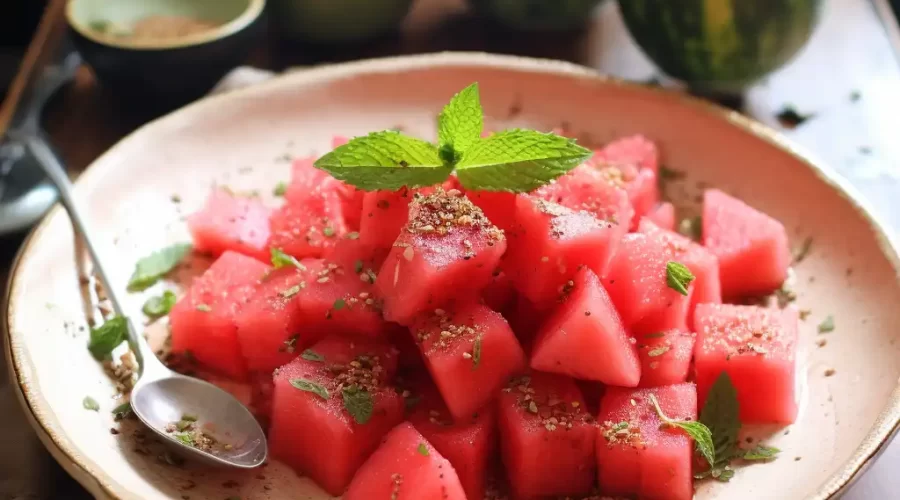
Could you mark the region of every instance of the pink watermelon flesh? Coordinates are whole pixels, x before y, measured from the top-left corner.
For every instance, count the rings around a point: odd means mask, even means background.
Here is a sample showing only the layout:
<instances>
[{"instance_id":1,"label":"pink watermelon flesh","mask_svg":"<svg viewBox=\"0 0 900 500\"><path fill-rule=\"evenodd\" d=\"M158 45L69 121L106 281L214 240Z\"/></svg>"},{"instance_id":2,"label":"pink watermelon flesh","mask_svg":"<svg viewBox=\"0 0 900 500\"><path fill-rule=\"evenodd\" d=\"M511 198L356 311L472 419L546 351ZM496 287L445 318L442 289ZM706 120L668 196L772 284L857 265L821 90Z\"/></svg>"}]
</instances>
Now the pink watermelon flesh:
<instances>
[{"instance_id":1,"label":"pink watermelon flesh","mask_svg":"<svg viewBox=\"0 0 900 500\"><path fill-rule=\"evenodd\" d=\"M260 280L271 268L257 260L232 251L226 251L198 278L193 281L186 295L181 298L169 313L172 337L172 352L183 354L189 351L192 357L205 366L236 379L244 379L248 371L242 355L237 334L236 319L243 305L253 294Z\"/></svg>"},{"instance_id":2,"label":"pink watermelon flesh","mask_svg":"<svg viewBox=\"0 0 900 500\"><path fill-rule=\"evenodd\" d=\"M596 468L595 450L596 424L592 416L585 411L585 402L573 379L561 376L533 371L529 376L513 379L499 394L497 406L502 458L514 498L542 498L550 496L578 495L590 492L593 486Z\"/></svg>"},{"instance_id":3,"label":"pink watermelon flesh","mask_svg":"<svg viewBox=\"0 0 900 500\"><path fill-rule=\"evenodd\" d=\"M641 168L645 168L657 173L659 169L659 153L655 144L644 136L640 135L634 135L620 138L609 143L595 156L594 160L603 159L615 163L636 165Z\"/></svg>"},{"instance_id":4,"label":"pink watermelon flesh","mask_svg":"<svg viewBox=\"0 0 900 500\"><path fill-rule=\"evenodd\" d=\"M397 191L372 191L365 194L362 209L362 216L360 224L360 240L364 245L372 250L382 250L387 253L408 221L409 213L409 205L413 198L415 191L404 187Z\"/></svg>"},{"instance_id":5,"label":"pink watermelon flesh","mask_svg":"<svg viewBox=\"0 0 900 500\"><path fill-rule=\"evenodd\" d=\"M380 446L358 471L343 497L344 500L369 500L373 499L412 500L432 499L437 500L466 500L466 496L456 472L450 462L415 429L410 423L404 422L389 432Z\"/></svg>"},{"instance_id":6,"label":"pink watermelon flesh","mask_svg":"<svg viewBox=\"0 0 900 500\"><path fill-rule=\"evenodd\" d=\"M535 337L540 327L550 314L552 309L544 310L537 307L525 297L518 295L514 303L511 308L511 312L505 316L509 318L510 324L519 342L526 354L530 356Z\"/></svg>"},{"instance_id":7,"label":"pink watermelon flesh","mask_svg":"<svg viewBox=\"0 0 900 500\"><path fill-rule=\"evenodd\" d=\"M605 272L621 238L620 226L599 220L587 211L577 211L537 198L523 195L518 197L516 215L518 223L516 231L510 234L509 250L503 264L504 271L508 273L517 290L540 308L547 309L553 307L560 295L564 286L580 267L586 267L601 275Z\"/></svg>"},{"instance_id":8,"label":"pink watermelon flesh","mask_svg":"<svg viewBox=\"0 0 900 500\"><path fill-rule=\"evenodd\" d=\"M655 207L644 217L659 227L666 230L673 231L675 230L675 209L673 204L668 202L662 202Z\"/></svg>"},{"instance_id":9,"label":"pink watermelon flesh","mask_svg":"<svg viewBox=\"0 0 900 500\"><path fill-rule=\"evenodd\" d=\"M237 335L243 356L249 369L269 373L276 368L287 363L302 352L304 348L319 339L301 335L302 325L297 309L298 294L293 292L298 285L307 278L304 272L292 266L271 271L268 275L260 276L261 280L236 317Z\"/></svg>"},{"instance_id":10,"label":"pink watermelon flesh","mask_svg":"<svg viewBox=\"0 0 900 500\"><path fill-rule=\"evenodd\" d=\"M597 152L589 164L599 171L610 183L625 190L634 211L630 224L631 230L635 229L640 218L648 214L659 201L658 183L655 171L647 168L641 168L635 164L618 162L614 159L604 157L601 152Z\"/></svg>"},{"instance_id":11,"label":"pink watermelon flesh","mask_svg":"<svg viewBox=\"0 0 900 500\"><path fill-rule=\"evenodd\" d=\"M498 313L481 304L470 303L459 307L453 311L439 310L417 322L411 331L418 343L427 367L454 418L460 420L471 418L472 414L489 402L510 376L522 372L526 365L525 356L506 320Z\"/></svg>"},{"instance_id":12,"label":"pink watermelon flesh","mask_svg":"<svg viewBox=\"0 0 900 500\"><path fill-rule=\"evenodd\" d=\"M438 189L435 193L415 199L411 204L409 222L402 231L381 268L375 286L384 302L384 315L387 320L409 325L417 314L443 306L452 300L476 294L489 284L493 273L507 245L503 233L490 223L479 209L458 191Z\"/></svg>"},{"instance_id":13,"label":"pink watermelon flesh","mask_svg":"<svg viewBox=\"0 0 900 500\"><path fill-rule=\"evenodd\" d=\"M565 206L574 210L584 210L596 216L599 220L611 223L618 228L615 232L620 236L628 231L629 225L634 215L634 210L622 182L606 174L610 173L593 167L589 162L572 170L551 184L543 186L533 192L534 196ZM612 236L613 240L619 239Z\"/></svg>"},{"instance_id":14,"label":"pink watermelon flesh","mask_svg":"<svg viewBox=\"0 0 900 500\"><path fill-rule=\"evenodd\" d=\"M770 293L780 287L786 278L791 259L786 231L781 223L741 201L715 189L709 189L704 192L703 221L703 244L719 259L719 270L723 297L730 298Z\"/></svg>"},{"instance_id":15,"label":"pink watermelon flesh","mask_svg":"<svg viewBox=\"0 0 900 500\"><path fill-rule=\"evenodd\" d=\"M693 334L687 331L671 330L651 333L637 336L637 345L641 366L641 377L639 387L654 387L681 383L687 380L695 339Z\"/></svg>"},{"instance_id":16,"label":"pink watermelon flesh","mask_svg":"<svg viewBox=\"0 0 900 500\"><path fill-rule=\"evenodd\" d=\"M495 311L500 312L505 312L514 302L516 298L515 288L509 276L498 268L493 274L491 281L482 293L483 302L489 307Z\"/></svg>"},{"instance_id":17,"label":"pink watermelon flesh","mask_svg":"<svg viewBox=\"0 0 900 500\"><path fill-rule=\"evenodd\" d=\"M791 307L781 310L750 306L715 304L702 304L697 307L694 320L697 334L694 356L697 387L700 403L704 403L708 392L718 377L724 372L729 375L736 390L740 407L740 420L745 423L792 423L796 418L798 409L795 381L798 317L797 311Z\"/></svg>"},{"instance_id":18,"label":"pink watermelon flesh","mask_svg":"<svg viewBox=\"0 0 900 500\"><path fill-rule=\"evenodd\" d=\"M466 193L468 198L484 212L489 221L502 230L509 232L514 228L515 224L516 201L517 195L513 193L483 191L471 191Z\"/></svg>"},{"instance_id":19,"label":"pink watermelon flesh","mask_svg":"<svg viewBox=\"0 0 900 500\"><path fill-rule=\"evenodd\" d=\"M718 259L706 248L677 233L660 228L648 220L642 220L639 227L640 232L657 239L665 246L669 254L669 259L684 264L692 273L695 277L688 315L688 326L691 326L693 311L697 304L704 303L722 303L721 285L719 278L719 266Z\"/></svg>"},{"instance_id":20,"label":"pink watermelon flesh","mask_svg":"<svg viewBox=\"0 0 900 500\"><path fill-rule=\"evenodd\" d=\"M305 201L289 201L273 213L269 222L271 234L268 242L269 248L276 248L297 258L318 257L326 256L349 231L344 221L341 204L337 196L308 197Z\"/></svg>"},{"instance_id":21,"label":"pink watermelon flesh","mask_svg":"<svg viewBox=\"0 0 900 500\"><path fill-rule=\"evenodd\" d=\"M637 385L641 376L641 367L635 347L630 336L626 331L609 297L595 274L586 268L576 273L564 300L542 326L534 342L530 364L533 369L566 375L579 379L599 381L607 384L632 387Z\"/></svg>"},{"instance_id":22,"label":"pink watermelon flesh","mask_svg":"<svg viewBox=\"0 0 900 500\"><path fill-rule=\"evenodd\" d=\"M666 270L667 264L672 259L667 245L661 239L640 233L631 233L624 237L603 282L625 325L636 333L649 333L673 328L686 329L686 318L691 295L685 296L668 286ZM688 288L691 292L694 287L692 282Z\"/></svg>"},{"instance_id":23,"label":"pink watermelon flesh","mask_svg":"<svg viewBox=\"0 0 900 500\"><path fill-rule=\"evenodd\" d=\"M697 416L697 393L693 384L686 383L645 389L608 388L601 401L598 419L600 426L597 436L597 454L599 486L604 493L618 495L635 495L639 498L648 498L664 500L690 500L693 496L692 473L693 446L690 437L680 429L664 426L650 400L650 394L655 397L666 416L681 420L695 420Z\"/></svg>"},{"instance_id":24,"label":"pink watermelon flesh","mask_svg":"<svg viewBox=\"0 0 900 500\"><path fill-rule=\"evenodd\" d=\"M212 191L202 209L186 219L196 250L218 256L229 250L244 254L268 262L269 257L267 246L270 231L268 222L271 212L259 199L234 195L223 189L216 189Z\"/></svg>"},{"instance_id":25,"label":"pink watermelon flesh","mask_svg":"<svg viewBox=\"0 0 900 500\"><path fill-rule=\"evenodd\" d=\"M275 372L271 425L269 433L269 443L272 456L313 480L331 495L340 495L347 488L353 476L388 431L402 421L404 404L399 394L388 384L396 362L396 352L385 344L356 340L352 342L335 338L327 338L309 348L313 354L299 357ZM372 410L369 419L359 421L345 409L343 391L349 386L362 387L371 396ZM328 399L324 399L318 394L295 387L290 381L299 382L306 381L318 384L327 391ZM327 449L327 459L323 459L323 454ZM350 383L353 379L364 382Z\"/></svg>"},{"instance_id":26,"label":"pink watermelon flesh","mask_svg":"<svg viewBox=\"0 0 900 500\"><path fill-rule=\"evenodd\" d=\"M489 404L468 418L455 422L435 388L421 383L422 387L415 391L415 395L418 399L409 420L415 427L454 467L468 498L483 498L487 471L496 436L495 408L493 404Z\"/></svg>"}]
</instances>

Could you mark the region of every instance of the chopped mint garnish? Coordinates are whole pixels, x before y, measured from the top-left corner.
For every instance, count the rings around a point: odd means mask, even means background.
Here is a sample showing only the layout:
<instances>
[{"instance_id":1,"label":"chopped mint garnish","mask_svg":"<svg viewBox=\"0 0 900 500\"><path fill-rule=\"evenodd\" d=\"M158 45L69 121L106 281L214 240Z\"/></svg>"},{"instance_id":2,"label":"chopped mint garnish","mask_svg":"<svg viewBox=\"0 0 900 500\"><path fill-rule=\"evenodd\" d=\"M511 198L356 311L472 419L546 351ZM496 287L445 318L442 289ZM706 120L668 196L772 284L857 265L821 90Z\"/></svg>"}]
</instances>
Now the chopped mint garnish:
<instances>
[{"instance_id":1,"label":"chopped mint garnish","mask_svg":"<svg viewBox=\"0 0 900 500\"><path fill-rule=\"evenodd\" d=\"M129 416L132 412L130 401L122 404L114 408L111 412L116 420L120 420Z\"/></svg>"},{"instance_id":2,"label":"chopped mint garnish","mask_svg":"<svg viewBox=\"0 0 900 500\"><path fill-rule=\"evenodd\" d=\"M653 333L645 334L644 337L645 339L660 338L665 337L665 332L655 332Z\"/></svg>"},{"instance_id":3,"label":"chopped mint garnish","mask_svg":"<svg viewBox=\"0 0 900 500\"><path fill-rule=\"evenodd\" d=\"M110 355L114 349L127 339L128 335L128 327L127 318L120 316L114 316L98 327L91 329L88 348L96 360L100 360L104 359Z\"/></svg>"},{"instance_id":4,"label":"chopped mint garnish","mask_svg":"<svg viewBox=\"0 0 900 500\"><path fill-rule=\"evenodd\" d=\"M296 388L307 392L311 392L326 400L330 399L330 395L325 387L319 384L309 380L301 378L294 378L289 381L292 386Z\"/></svg>"},{"instance_id":5,"label":"chopped mint garnish","mask_svg":"<svg viewBox=\"0 0 900 500\"><path fill-rule=\"evenodd\" d=\"M273 195L278 197L282 197L285 195L287 188L287 183L285 182L279 182L275 187L273 190Z\"/></svg>"},{"instance_id":6,"label":"chopped mint garnish","mask_svg":"<svg viewBox=\"0 0 900 500\"><path fill-rule=\"evenodd\" d=\"M357 274L363 271L363 266L364 266L362 261L360 260L356 260L354 264L354 269Z\"/></svg>"},{"instance_id":7,"label":"chopped mint garnish","mask_svg":"<svg viewBox=\"0 0 900 500\"><path fill-rule=\"evenodd\" d=\"M332 237L335 235L335 231L332 227L328 226L327 226L323 228L322 232L324 236L328 237Z\"/></svg>"},{"instance_id":8,"label":"chopped mint garnish","mask_svg":"<svg viewBox=\"0 0 900 500\"><path fill-rule=\"evenodd\" d=\"M817 326L818 333L828 333L834 331L835 327L833 316L829 315Z\"/></svg>"},{"instance_id":9,"label":"chopped mint garnish","mask_svg":"<svg viewBox=\"0 0 900 500\"><path fill-rule=\"evenodd\" d=\"M356 385L352 385L342 389L342 395L344 407L357 424L363 425L369 421L372 415L374 405L372 396L368 391L361 389Z\"/></svg>"},{"instance_id":10,"label":"chopped mint garnish","mask_svg":"<svg viewBox=\"0 0 900 500\"><path fill-rule=\"evenodd\" d=\"M688 295L688 287L695 277L687 267L680 263L672 261L669 261L666 266L666 279L668 287L686 296Z\"/></svg>"},{"instance_id":11,"label":"chopped mint garnish","mask_svg":"<svg viewBox=\"0 0 900 500\"><path fill-rule=\"evenodd\" d=\"M149 298L143 305L142 310L145 315L151 318L158 318L167 315L175 304L177 300L176 294L169 290L165 290L162 295Z\"/></svg>"},{"instance_id":12,"label":"chopped mint garnish","mask_svg":"<svg viewBox=\"0 0 900 500\"><path fill-rule=\"evenodd\" d=\"M546 134L530 130L510 129L482 139L483 117L477 84L473 84L457 94L443 110L438 118L439 146L392 131L375 132L363 137L357 137L317 160L315 166L330 173L334 177L364 190L395 189L405 186L413 188L437 184L445 180L455 168L461 184L467 188L493 191L526 192L548 183L590 158L592 152L576 144L574 140L550 133Z\"/></svg>"},{"instance_id":13,"label":"chopped mint garnish","mask_svg":"<svg viewBox=\"0 0 900 500\"><path fill-rule=\"evenodd\" d=\"M359 232L354 231L346 234L345 238L352 240L356 240L360 237Z\"/></svg>"},{"instance_id":14,"label":"chopped mint garnish","mask_svg":"<svg viewBox=\"0 0 900 500\"><path fill-rule=\"evenodd\" d=\"M775 447L763 445L759 445L754 448L745 451L741 457L743 460L750 461L765 461L773 459L777 457L777 455L781 450Z\"/></svg>"},{"instance_id":15,"label":"chopped mint garnish","mask_svg":"<svg viewBox=\"0 0 900 500\"><path fill-rule=\"evenodd\" d=\"M333 308L335 311L343 309L346 305L346 301L343 299L336 299L333 304Z\"/></svg>"},{"instance_id":16,"label":"chopped mint garnish","mask_svg":"<svg viewBox=\"0 0 900 500\"><path fill-rule=\"evenodd\" d=\"M417 449L418 453L422 455L423 456L429 456L429 451L427 445L424 443L419 443Z\"/></svg>"},{"instance_id":17,"label":"chopped mint garnish","mask_svg":"<svg viewBox=\"0 0 900 500\"><path fill-rule=\"evenodd\" d=\"M128 286L128 291L141 291L153 285L162 277L173 269L192 249L192 244L176 244L153 253L150 255L139 260L136 264L135 269L129 281Z\"/></svg>"},{"instance_id":18,"label":"chopped mint garnish","mask_svg":"<svg viewBox=\"0 0 900 500\"><path fill-rule=\"evenodd\" d=\"M479 365L481 360L482 354L482 338L480 335L475 338L473 345L472 354L472 364L473 362L472 370L476 369Z\"/></svg>"},{"instance_id":19,"label":"chopped mint garnish","mask_svg":"<svg viewBox=\"0 0 900 500\"><path fill-rule=\"evenodd\" d=\"M301 270L305 271L307 268L294 257L276 248L271 248L270 251L271 262L274 268L278 269L289 266L293 266Z\"/></svg>"},{"instance_id":20,"label":"chopped mint garnish","mask_svg":"<svg viewBox=\"0 0 900 500\"><path fill-rule=\"evenodd\" d=\"M85 409L93 411L99 411L100 406L96 400L89 396L85 396L82 403Z\"/></svg>"},{"instance_id":21,"label":"chopped mint garnish","mask_svg":"<svg viewBox=\"0 0 900 500\"><path fill-rule=\"evenodd\" d=\"M324 356L310 349L306 349L301 355L301 358L311 361L322 362L325 360Z\"/></svg>"},{"instance_id":22,"label":"chopped mint garnish","mask_svg":"<svg viewBox=\"0 0 900 500\"><path fill-rule=\"evenodd\" d=\"M195 306L196 310L202 312L211 312L212 310L211 306L208 305L208 304L202 303Z\"/></svg>"},{"instance_id":23,"label":"chopped mint garnish","mask_svg":"<svg viewBox=\"0 0 900 500\"><path fill-rule=\"evenodd\" d=\"M812 246L813 240L811 237L807 237L803 242L800 248L796 250L793 256L793 264L799 264L807 257L810 252Z\"/></svg>"},{"instance_id":24,"label":"chopped mint garnish","mask_svg":"<svg viewBox=\"0 0 900 500\"><path fill-rule=\"evenodd\" d=\"M697 451L705 458L712 468L716 463L714 442L710 429L702 423L697 421L683 421L671 419L665 415L658 402L654 394L650 394L649 398L657 414L664 425L678 428L684 431L694 440Z\"/></svg>"}]
</instances>

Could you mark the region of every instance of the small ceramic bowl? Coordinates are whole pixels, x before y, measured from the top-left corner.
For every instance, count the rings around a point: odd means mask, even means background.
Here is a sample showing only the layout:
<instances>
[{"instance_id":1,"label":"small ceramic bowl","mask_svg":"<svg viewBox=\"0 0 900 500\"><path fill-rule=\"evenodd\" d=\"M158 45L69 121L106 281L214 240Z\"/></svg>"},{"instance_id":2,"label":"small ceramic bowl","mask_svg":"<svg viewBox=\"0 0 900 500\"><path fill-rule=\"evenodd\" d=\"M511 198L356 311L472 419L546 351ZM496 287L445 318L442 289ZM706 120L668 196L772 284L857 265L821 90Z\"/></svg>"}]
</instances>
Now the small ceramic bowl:
<instances>
[{"instance_id":1,"label":"small ceramic bowl","mask_svg":"<svg viewBox=\"0 0 900 500\"><path fill-rule=\"evenodd\" d=\"M221 77L244 60L262 31L265 0L68 0L66 16L77 48L92 67L103 85L126 98L178 104L193 100L210 90Z\"/></svg>"},{"instance_id":2,"label":"small ceramic bowl","mask_svg":"<svg viewBox=\"0 0 900 500\"><path fill-rule=\"evenodd\" d=\"M585 26L590 19L594 9L602 0L468 0L474 10L512 29L522 31L556 32L577 30Z\"/></svg>"},{"instance_id":3,"label":"small ceramic bowl","mask_svg":"<svg viewBox=\"0 0 900 500\"><path fill-rule=\"evenodd\" d=\"M287 38L317 43L344 43L373 38L397 29L410 10L413 0L270 0L269 7L272 14L272 20L281 35Z\"/></svg>"}]
</instances>

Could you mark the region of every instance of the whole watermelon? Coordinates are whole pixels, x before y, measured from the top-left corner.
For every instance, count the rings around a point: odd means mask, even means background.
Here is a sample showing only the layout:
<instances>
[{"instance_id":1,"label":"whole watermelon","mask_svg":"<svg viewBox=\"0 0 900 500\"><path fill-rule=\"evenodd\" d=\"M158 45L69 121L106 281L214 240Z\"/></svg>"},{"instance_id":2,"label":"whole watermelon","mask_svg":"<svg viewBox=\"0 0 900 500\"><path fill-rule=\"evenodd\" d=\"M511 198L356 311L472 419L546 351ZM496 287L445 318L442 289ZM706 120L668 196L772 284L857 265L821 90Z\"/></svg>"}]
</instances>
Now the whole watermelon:
<instances>
[{"instance_id":1,"label":"whole watermelon","mask_svg":"<svg viewBox=\"0 0 900 500\"><path fill-rule=\"evenodd\" d=\"M670 76L684 81L694 88L718 92L736 92L782 66L804 46L815 26L823 0L619 0L619 6L626 25L634 39L661 70Z\"/></svg>"},{"instance_id":2,"label":"whole watermelon","mask_svg":"<svg viewBox=\"0 0 900 500\"><path fill-rule=\"evenodd\" d=\"M515 30L530 31L564 31L577 29L583 27L590 19L593 10L601 0L468 0L474 9Z\"/></svg>"}]
</instances>

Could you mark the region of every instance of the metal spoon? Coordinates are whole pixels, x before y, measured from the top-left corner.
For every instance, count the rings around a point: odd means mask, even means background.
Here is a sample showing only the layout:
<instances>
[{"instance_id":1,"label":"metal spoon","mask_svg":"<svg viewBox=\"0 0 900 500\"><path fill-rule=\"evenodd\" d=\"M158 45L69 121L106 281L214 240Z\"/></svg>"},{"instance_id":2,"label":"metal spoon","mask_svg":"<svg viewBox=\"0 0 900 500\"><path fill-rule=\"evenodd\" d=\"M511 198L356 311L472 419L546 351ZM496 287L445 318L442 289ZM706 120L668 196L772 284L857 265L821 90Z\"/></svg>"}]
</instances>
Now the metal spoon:
<instances>
[{"instance_id":1,"label":"metal spoon","mask_svg":"<svg viewBox=\"0 0 900 500\"><path fill-rule=\"evenodd\" d=\"M262 429L249 410L229 393L207 382L173 372L160 362L143 336L137 334L129 319L128 323L128 340L140 368L138 380L131 393L131 409L143 423L185 454L209 463L247 469L261 465L267 457L267 441ZM125 316L115 288L103 266L104 261L91 239L91 234L80 214L73 196L72 187L61 161L40 134L29 131L9 131L26 146L59 192L61 202L85 244L116 315ZM196 419L199 426L221 443L226 444L221 451L207 452L177 440L166 427L188 415Z\"/></svg>"}]
</instances>

